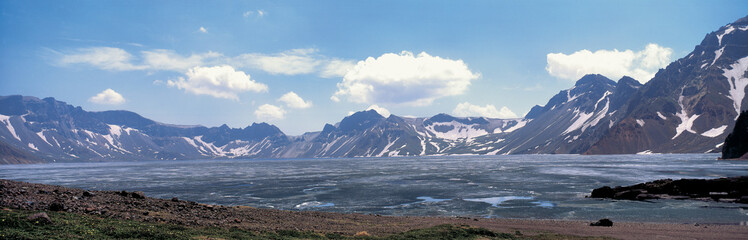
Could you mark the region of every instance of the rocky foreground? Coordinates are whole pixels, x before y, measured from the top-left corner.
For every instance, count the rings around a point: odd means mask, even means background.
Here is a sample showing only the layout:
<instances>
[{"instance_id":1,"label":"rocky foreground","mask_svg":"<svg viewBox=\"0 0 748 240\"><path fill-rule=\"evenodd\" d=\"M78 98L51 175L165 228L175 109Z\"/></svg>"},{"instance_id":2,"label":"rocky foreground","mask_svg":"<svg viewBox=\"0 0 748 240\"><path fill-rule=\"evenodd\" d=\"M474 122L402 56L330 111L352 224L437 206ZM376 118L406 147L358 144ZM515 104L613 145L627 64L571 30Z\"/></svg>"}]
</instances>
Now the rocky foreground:
<instances>
[{"instance_id":1,"label":"rocky foreground","mask_svg":"<svg viewBox=\"0 0 748 240\"><path fill-rule=\"evenodd\" d=\"M695 224L667 224L616 222L612 227L596 227L585 221L544 220L504 219L489 219L466 217L404 217L304 211L305 212L255 208L242 206L228 206L210 205L176 199L159 199L147 197L141 192L109 191L93 191L49 185L28 183L8 180L0 180L0 204L3 208L30 210L36 212L52 212L57 211L104 218L127 219L145 222L168 223L189 226L230 228L234 227L254 231L268 231L289 230L310 231L322 233L336 233L350 236L363 231L376 236L380 236L436 226L441 224L466 225L485 228L493 231L514 233L519 230L527 236L539 234L558 234L580 236L604 236L622 239L649 239L655 237L659 239L748 239L748 226Z\"/></svg>"},{"instance_id":2,"label":"rocky foreground","mask_svg":"<svg viewBox=\"0 0 748 240\"><path fill-rule=\"evenodd\" d=\"M614 188L606 186L592 190L590 198L606 198L626 200L672 199L685 200L691 199L692 200L716 201L748 204L748 176L713 179L682 179L678 180L666 179L658 180L624 187L618 186Z\"/></svg>"}]
</instances>

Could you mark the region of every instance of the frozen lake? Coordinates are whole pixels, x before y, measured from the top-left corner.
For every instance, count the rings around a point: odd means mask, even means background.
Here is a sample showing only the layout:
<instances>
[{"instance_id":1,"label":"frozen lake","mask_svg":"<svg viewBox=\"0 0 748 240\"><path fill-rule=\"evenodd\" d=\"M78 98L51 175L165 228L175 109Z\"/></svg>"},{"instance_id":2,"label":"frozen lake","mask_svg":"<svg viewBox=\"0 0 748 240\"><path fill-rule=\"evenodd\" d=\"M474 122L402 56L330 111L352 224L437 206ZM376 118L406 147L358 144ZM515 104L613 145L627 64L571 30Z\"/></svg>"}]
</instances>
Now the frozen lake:
<instances>
[{"instance_id":1,"label":"frozen lake","mask_svg":"<svg viewBox=\"0 0 748 240\"><path fill-rule=\"evenodd\" d=\"M209 160L96 163L63 163L28 165L0 165L0 178L97 190L112 190L143 191L148 196L162 198L174 197L209 204L238 205L293 210L305 210L392 215L467 216L515 218L595 220L608 217L615 221L630 221L735 224L748 221L748 205L694 201L658 200L649 202L590 199L585 198L595 187L627 185L664 178L712 178L748 175L748 161L716 161L717 154L656 154L652 155L609 155L601 156L555 155L461 156L381 158L259 160Z\"/></svg>"}]
</instances>

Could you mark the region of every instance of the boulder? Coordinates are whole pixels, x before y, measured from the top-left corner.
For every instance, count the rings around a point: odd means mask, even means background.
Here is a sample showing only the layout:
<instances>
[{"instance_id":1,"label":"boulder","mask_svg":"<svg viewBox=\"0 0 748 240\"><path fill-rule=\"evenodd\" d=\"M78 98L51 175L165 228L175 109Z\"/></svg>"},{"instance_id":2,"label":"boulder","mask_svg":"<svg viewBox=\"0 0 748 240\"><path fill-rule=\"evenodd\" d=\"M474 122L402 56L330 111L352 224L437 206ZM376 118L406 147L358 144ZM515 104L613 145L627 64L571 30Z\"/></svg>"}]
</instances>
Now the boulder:
<instances>
[{"instance_id":1,"label":"boulder","mask_svg":"<svg viewBox=\"0 0 748 240\"><path fill-rule=\"evenodd\" d=\"M130 196L133 198L139 199L143 199L145 198L145 194L144 193L140 191L138 191L130 193Z\"/></svg>"},{"instance_id":2,"label":"boulder","mask_svg":"<svg viewBox=\"0 0 748 240\"><path fill-rule=\"evenodd\" d=\"M611 198L614 196L615 192L611 187L607 186L602 186L604 187L598 188L593 190L590 197L593 198Z\"/></svg>"},{"instance_id":3,"label":"boulder","mask_svg":"<svg viewBox=\"0 0 748 240\"><path fill-rule=\"evenodd\" d=\"M52 211L64 211L65 207L61 202L52 202L48 207L49 210Z\"/></svg>"},{"instance_id":4,"label":"boulder","mask_svg":"<svg viewBox=\"0 0 748 240\"><path fill-rule=\"evenodd\" d=\"M41 212L28 216L30 217L27 217L28 220L33 222L36 224L53 224L53 222L45 212Z\"/></svg>"},{"instance_id":5,"label":"boulder","mask_svg":"<svg viewBox=\"0 0 748 240\"><path fill-rule=\"evenodd\" d=\"M590 226L604 226L611 227L613 226L613 222L610 220L606 218L604 218L597 221L598 222L590 223Z\"/></svg>"}]
</instances>

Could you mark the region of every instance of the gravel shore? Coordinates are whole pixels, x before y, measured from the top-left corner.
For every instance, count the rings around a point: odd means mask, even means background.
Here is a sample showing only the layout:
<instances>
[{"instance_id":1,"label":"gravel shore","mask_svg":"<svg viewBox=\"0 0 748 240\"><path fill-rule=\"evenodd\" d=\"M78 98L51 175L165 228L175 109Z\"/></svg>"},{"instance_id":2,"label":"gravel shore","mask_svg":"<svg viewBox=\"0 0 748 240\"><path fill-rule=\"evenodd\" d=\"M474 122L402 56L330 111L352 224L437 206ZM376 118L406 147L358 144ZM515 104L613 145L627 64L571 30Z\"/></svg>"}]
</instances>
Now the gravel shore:
<instances>
[{"instance_id":1,"label":"gravel shore","mask_svg":"<svg viewBox=\"0 0 748 240\"><path fill-rule=\"evenodd\" d=\"M443 224L466 225L481 227L495 231L513 233L518 230L525 234L554 233L579 236L605 236L621 239L748 239L748 226L730 225L645 223L631 222L614 222L613 227L593 227L586 221L513 219L490 219L466 217L421 217L387 216L306 211L292 211L256 208L243 206L230 206L210 205L176 199L160 199L147 197L141 192L107 191L93 191L49 185L28 183L8 180L0 180L0 207L40 211L62 211L110 218L127 219L148 222L159 222L193 226L237 227L255 231L294 230L351 235L361 231L380 236Z\"/></svg>"}]
</instances>

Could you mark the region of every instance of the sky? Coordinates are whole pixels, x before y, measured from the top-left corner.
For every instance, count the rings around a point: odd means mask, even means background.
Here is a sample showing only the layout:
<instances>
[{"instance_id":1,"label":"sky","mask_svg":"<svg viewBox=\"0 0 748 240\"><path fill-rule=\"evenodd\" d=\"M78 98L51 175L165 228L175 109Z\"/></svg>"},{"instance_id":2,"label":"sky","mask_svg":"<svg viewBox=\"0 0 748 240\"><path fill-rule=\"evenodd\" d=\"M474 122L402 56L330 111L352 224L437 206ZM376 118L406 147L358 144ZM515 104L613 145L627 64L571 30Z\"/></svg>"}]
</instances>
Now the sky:
<instances>
[{"instance_id":1,"label":"sky","mask_svg":"<svg viewBox=\"0 0 748 240\"><path fill-rule=\"evenodd\" d=\"M354 112L373 108L384 115L427 117L440 113L462 116L505 118L523 117L533 105L542 105L561 90L570 88L583 74L600 73L616 81L625 74L645 83L661 68L686 55L709 33L748 14L748 1L346 1L0 1L0 95L20 95L55 98L90 111L127 110L159 122L186 125L245 127L255 122L269 122L291 136L321 130L325 123L335 123Z\"/></svg>"}]
</instances>

